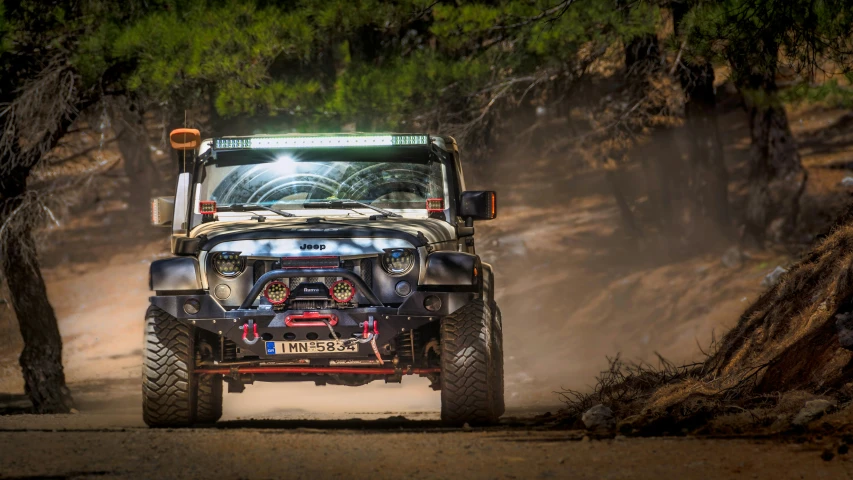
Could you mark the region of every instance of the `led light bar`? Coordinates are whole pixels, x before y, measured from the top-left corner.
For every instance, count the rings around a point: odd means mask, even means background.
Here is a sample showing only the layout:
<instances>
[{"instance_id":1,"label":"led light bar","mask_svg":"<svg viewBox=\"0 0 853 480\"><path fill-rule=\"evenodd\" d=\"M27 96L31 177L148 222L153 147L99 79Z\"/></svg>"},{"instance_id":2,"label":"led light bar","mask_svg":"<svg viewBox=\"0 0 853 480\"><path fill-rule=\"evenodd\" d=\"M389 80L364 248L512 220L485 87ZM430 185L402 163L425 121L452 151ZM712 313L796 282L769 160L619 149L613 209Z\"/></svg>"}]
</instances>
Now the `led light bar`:
<instances>
[{"instance_id":1,"label":"led light bar","mask_svg":"<svg viewBox=\"0 0 853 480\"><path fill-rule=\"evenodd\" d=\"M324 148L347 147L395 146L418 145L429 145L429 136L421 134L402 134L400 135L340 135L318 136L271 136L235 138L221 138L215 139L215 149L265 149L288 148Z\"/></svg>"},{"instance_id":2,"label":"led light bar","mask_svg":"<svg viewBox=\"0 0 853 480\"><path fill-rule=\"evenodd\" d=\"M334 268L338 268L340 265L340 257L336 256L315 256L311 257L282 257L280 260L281 268L313 269Z\"/></svg>"}]
</instances>

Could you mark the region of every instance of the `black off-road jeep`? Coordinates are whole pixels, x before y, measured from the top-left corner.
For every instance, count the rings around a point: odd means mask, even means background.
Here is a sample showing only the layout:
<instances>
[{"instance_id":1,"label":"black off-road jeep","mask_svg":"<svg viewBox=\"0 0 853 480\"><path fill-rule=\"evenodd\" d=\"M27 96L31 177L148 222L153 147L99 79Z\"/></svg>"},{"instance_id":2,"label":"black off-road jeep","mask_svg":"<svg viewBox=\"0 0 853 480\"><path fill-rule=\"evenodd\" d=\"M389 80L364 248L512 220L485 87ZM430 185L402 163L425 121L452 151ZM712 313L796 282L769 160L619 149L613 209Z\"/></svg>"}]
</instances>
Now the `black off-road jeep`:
<instances>
[{"instance_id":1,"label":"black off-road jeep","mask_svg":"<svg viewBox=\"0 0 853 480\"><path fill-rule=\"evenodd\" d=\"M143 376L144 422L153 427L174 427L216 422L221 416L223 382L230 392L240 392L255 381L312 381L319 385L362 385L378 379L399 383L404 375L424 375L441 394L441 419L451 424L495 422L504 411L501 315L495 301L492 269L475 254L473 221L496 217L495 192L465 190L457 146L451 137L405 134L286 135L214 138L202 141L197 130L178 129L170 136L181 166L175 196L152 200L152 222L172 226L172 257L152 262L150 270L151 305L147 313Z\"/></svg>"}]
</instances>

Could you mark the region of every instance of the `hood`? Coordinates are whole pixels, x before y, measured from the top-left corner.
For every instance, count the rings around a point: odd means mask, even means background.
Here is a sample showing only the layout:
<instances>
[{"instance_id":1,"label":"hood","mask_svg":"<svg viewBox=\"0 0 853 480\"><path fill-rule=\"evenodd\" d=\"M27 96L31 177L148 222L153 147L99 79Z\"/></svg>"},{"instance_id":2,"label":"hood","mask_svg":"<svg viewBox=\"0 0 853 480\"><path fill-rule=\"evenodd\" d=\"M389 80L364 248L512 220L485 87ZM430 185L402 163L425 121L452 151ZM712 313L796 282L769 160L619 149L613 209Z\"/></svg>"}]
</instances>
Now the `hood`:
<instances>
[{"instance_id":1,"label":"hood","mask_svg":"<svg viewBox=\"0 0 853 480\"><path fill-rule=\"evenodd\" d=\"M282 238L304 239L333 238L392 238L404 240L416 246L446 242L455 240L455 230L453 226L441 220L416 218L389 218L381 220L358 219L334 217L324 218L317 222L308 223L305 217L297 218L268 218L263 224L255 221L210 222L195 228L191 233L192 238L203 236L207 238L202 249L207 250L220 243L238 240L252 240Z\"/></svg>"}]
</instances>

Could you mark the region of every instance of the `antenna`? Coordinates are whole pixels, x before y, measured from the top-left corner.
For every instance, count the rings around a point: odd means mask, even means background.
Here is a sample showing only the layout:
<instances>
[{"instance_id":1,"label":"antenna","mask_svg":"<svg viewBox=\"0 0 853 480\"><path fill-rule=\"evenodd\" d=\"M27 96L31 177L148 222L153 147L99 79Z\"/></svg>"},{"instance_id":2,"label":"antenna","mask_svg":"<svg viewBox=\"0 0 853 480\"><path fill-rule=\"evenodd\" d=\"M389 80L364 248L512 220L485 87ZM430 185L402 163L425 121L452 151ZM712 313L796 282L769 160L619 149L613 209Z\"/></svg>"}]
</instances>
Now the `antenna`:
<instances>
[{"instance_id":1,"label":"antenna","mask_svg":"<svg viewBox=\"0 0 853 480\"><path fill-rule=\"evenodd\" d=\"M183 167L182 172L186 172L186 150L184 150L183 153ZM189 110L185 109L185 113L184 126L186 128L188 128L188 111ZM187 137L186 139L187 134L185 132L184 136L184 140L186 143Z\"/></svg>"}]
</instances>

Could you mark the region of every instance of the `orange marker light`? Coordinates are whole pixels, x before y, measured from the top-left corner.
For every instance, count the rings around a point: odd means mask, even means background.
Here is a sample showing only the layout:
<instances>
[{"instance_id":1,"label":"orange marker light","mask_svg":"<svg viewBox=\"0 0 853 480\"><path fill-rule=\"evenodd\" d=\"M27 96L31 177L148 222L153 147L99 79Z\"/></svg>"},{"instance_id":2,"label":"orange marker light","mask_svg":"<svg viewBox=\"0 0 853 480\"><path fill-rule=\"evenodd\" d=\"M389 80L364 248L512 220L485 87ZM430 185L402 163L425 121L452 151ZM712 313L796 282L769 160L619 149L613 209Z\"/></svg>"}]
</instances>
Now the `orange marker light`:
<instances>
[{"instance_id":1,"label":"orange marker light","mask_svg":"<svg viewBox=\"0 0 853 480\"><path fill-rule=\"evenodd\" d=\"M179 128L170 132L170 143L172 147L177 150L193 150L199 147L201 140L200 132L196 129L183 128Z\"/></svg>"}]
</instances>

